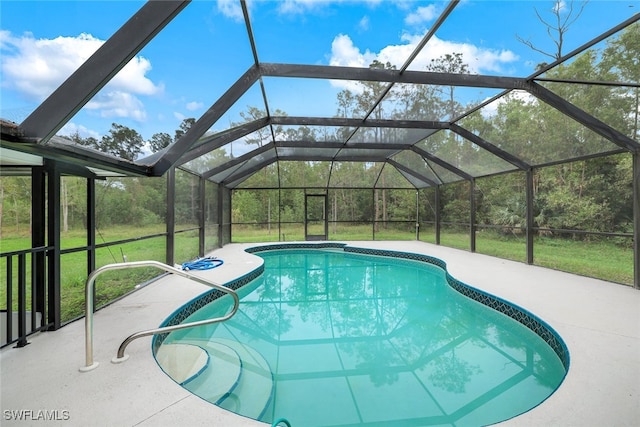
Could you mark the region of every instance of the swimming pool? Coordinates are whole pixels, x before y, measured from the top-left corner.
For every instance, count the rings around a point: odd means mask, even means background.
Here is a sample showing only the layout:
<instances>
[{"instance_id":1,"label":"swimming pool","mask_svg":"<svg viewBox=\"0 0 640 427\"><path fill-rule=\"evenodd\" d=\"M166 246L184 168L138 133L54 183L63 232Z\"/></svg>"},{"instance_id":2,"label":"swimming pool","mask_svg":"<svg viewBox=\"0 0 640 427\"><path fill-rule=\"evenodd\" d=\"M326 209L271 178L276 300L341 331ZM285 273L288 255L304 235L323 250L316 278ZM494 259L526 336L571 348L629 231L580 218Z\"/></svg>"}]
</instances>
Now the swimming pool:
<instances>
[{"instance_id":1,"label":"swimming pool","mask_svg":"<svg viewBox=\"0 0 640 427\"><path fill-rule=\"evenodd\" d=\"M300 245L295 249L282 245L253 248L264 260L263 268L230 284L242 295L239 313L226 323L179 331L153 340L160 365L188 390L215 404L245 416L267 422L284 416L295 426L392 425L486 425L507 419L533 408L549 396L561 384L570 363L566 347L552 329L531 314L504 301L462 284L447 274L444 262L424 255L353 248L340 245L319 249L317 245ZM227 311L231 303L211 292L180 308L165 324L217 316ZM191 368L179 372L171 367L187 365Z\"/></svg>"}]
</instances>

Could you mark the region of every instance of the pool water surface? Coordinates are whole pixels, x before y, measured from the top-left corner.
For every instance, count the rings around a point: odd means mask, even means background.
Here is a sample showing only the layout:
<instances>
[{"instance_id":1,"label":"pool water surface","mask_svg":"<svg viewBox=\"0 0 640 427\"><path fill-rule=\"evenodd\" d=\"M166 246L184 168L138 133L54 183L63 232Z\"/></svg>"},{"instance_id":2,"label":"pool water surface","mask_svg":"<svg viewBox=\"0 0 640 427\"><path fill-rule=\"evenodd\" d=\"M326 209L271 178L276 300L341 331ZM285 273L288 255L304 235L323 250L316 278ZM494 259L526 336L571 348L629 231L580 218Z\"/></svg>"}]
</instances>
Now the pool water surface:
<instances>
[{"instance_id":1,"label":"pool water surface","mask_svg":"<svg viewBox=\"0 0 640 427\"><path fill-rule=\"evenodd\" d=\"M345 252L341 249L284 249L256 253L264 259L264 273L238 290L241 300L240 309L233 318L223 323L173 332L164 339L160 348L176 345L195 348L202 352L201 367L177 381L193 393L215 404L244 416L270 423L281 417L288 419L292 426L372 426L487 425L508 419L527 411L544 401L562 382L567 370L558 355L540 336L519 322L459 293L447 283L446 272L440 267L417 261ZM222 297L194 312L185 322L220 316L227 312L231 304L230 297ZM181 364L180 359L159 364ZM179 359L182 352L171 356Z\"/></svg>"}]
</instances>

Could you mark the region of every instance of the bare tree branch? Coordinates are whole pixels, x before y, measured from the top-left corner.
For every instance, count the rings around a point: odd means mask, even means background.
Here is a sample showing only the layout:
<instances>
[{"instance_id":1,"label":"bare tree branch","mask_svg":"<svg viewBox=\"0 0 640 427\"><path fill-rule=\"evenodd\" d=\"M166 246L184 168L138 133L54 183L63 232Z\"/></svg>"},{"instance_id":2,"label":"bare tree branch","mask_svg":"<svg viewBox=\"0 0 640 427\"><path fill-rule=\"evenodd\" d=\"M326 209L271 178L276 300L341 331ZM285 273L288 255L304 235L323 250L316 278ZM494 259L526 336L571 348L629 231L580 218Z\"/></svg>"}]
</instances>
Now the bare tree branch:
<instances>
[{"instance_id":1,"label":"bare tree branch","mask_svg":"<svg viewBox=\"0 0 640 427\"><path fill-rule=\"evenodd\" d=\"M552 9L552 17L556 23L548 22L534 6L534 11L538 19L546 28L547 34L556 47L555 52L550 52L536 46L531 39L526 39L516 33L516 39L531 49L555 60L561 59L566 34L570 28L582 14L589 0L584 1L580 1L580 6L578 10L574 9L574 0L572 0L566 3L562 0L554 0L554 5Z\"/></svg>"}]
</instances>

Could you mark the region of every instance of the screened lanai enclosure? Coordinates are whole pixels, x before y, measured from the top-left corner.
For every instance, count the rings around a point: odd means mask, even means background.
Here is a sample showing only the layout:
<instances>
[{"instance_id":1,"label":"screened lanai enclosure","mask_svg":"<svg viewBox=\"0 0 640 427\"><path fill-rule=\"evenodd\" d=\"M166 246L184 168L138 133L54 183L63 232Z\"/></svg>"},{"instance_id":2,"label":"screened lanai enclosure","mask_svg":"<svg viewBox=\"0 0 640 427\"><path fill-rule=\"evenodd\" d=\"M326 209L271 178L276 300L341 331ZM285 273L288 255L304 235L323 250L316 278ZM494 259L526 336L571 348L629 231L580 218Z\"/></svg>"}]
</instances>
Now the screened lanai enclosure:
<instances>
[{"instance_id":1,"label":"screened lanai enclosure","mask_svg":"<svg viewBox=\"0 0 640 427\"><path fill-rule=\"evenodd\" d=\"M91 42L91 48L71 67L57 55L28 57L28 47L53 49L71 36L21 34L7 23L31 20L20 2L3 2L3 85L0 206L3 344L25 345L29 332L54 329L82 315L83 280L96 268L116 261L153 259L173 265L194 259L230 242L330 240L421 240L640 287L640 128L640 28L637 2L369 2L200 2L166 1L104 2L110 20L85 15L88 2L25 2L42 7L41 14L62 8L70 20L85 25L72 39ZM98 306L128 292L158 272L142 272L98 293ZM27 81L35 69L55 78ZM187 106L177 114L177 101Z\"/></svg>"}]
</instances>

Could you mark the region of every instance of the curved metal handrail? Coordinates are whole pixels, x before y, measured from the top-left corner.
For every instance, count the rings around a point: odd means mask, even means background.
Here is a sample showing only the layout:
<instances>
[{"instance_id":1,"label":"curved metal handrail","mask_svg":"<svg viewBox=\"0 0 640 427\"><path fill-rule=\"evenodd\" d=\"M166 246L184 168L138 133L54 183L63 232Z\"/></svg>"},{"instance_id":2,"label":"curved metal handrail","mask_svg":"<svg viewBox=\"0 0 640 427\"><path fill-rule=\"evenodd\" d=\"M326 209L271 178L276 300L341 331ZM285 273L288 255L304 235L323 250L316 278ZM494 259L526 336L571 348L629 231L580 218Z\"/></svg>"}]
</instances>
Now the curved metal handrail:
<instances>
[{"instance_id":1,"label":"curved metal handrail","mask_svg":"<svg viewBox=\"0 0 640 427\"><path fill-rule=\"evenodd\" d=\"M203 320L184 324L173 325L137 332L126 338L119 347L117 356L111 360L115 363L124 362L128 357L124 355L124 351L127 345L132 341L141 337L219 322L224 321L232 317L236 312L239 306L239 299L236 292L219 284L210 281L203 278L160 262L150 260L146 261L129 262L110 264L106 265L97 269L88 276L85 286L85 296L86 300L85 309L85 346L86 366L80 368L80 371L85 372L94 369L98 366L98 362L93 362L93 322L95 281L97 277L105 271L131 268L148 267L155 267L170 273L178 275L211 287L231 295L234 301L232 310L224 316L216 318Z\"/></svg>"}]
</instances>

